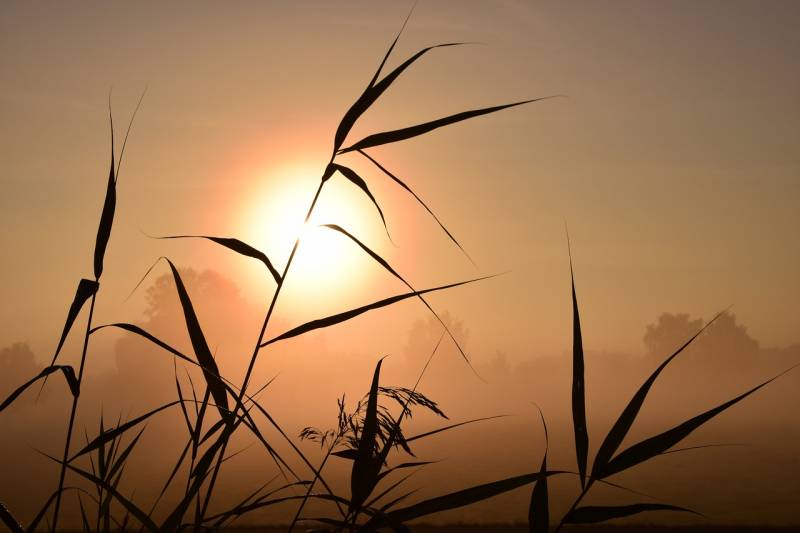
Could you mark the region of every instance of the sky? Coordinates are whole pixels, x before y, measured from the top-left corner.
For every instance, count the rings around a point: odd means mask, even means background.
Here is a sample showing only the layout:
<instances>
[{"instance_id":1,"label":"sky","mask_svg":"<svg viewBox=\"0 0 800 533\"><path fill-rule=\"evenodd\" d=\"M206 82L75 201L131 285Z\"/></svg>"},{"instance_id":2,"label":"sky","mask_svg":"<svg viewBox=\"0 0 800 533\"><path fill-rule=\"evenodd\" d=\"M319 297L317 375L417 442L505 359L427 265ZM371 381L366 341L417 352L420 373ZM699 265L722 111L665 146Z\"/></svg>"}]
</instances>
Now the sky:
<instances>
[{"instance_id":1,"label":"sky","mask_svg":"<svg viewBox=\"0 0 800 533\"><path fill-rule=\"evenodd\" d=\"M26 341L40 363L50 358L79 278L92 276L92 253L107 180L110 146L107 103L111 94L117 157L127 124L141 94L146 92L127 143L118 183L118 203L94 323L144 320L149 286L168 270L162 261L139 289L132 290L160 255L196 272L217 272L236 287L243 309L234 330L219 328L211 342L221 353L243 365L237 349L251 341L275 286L262 265L200 240L157 240L153 236L196 234L236 237L259 247L282 269L298 231L304 240L267 334L407 290L350 242L317 224L337 223L357 235L418 289L495 273L501 276L430 296L431 305L461 324L461 339L476 363L487 366L501 354L513 365L568 352L572 339L568 229L586 350L645 356L645 329L667 311L707 319L728 307L762 348L782 349L799 343L800 230L800 70L798 64L800 4L791 1L441 2L419 1L387 65L390 69L423 47L452 41L470 44L433 50L408 69L354 127L347 142L466 110L547 96L552 98L466 121L411 140L370 149L370 154L407 183L429 205L475 261L473 265L408 194L356 154L336 160L360 172L383 210L391 241L369 199L339 174L327 183L309 227L301 230L302 219L330 156L333 137L342 115L362 92L409 11L409 2L5 2L0 5L0 247L4 249L0 347ZM402 356L426 309L412 301L365 316L326 337L326 351L364 356L368 368L381 353ZM121 336L110 333L92 342L99 354L112 352ZM95 357L88 372L115 370L115 357ZM264 374L288 368L278 356L258 368ZM64 357L75 358L78 337L68 342Z\"/></svg>"}]
</instances>

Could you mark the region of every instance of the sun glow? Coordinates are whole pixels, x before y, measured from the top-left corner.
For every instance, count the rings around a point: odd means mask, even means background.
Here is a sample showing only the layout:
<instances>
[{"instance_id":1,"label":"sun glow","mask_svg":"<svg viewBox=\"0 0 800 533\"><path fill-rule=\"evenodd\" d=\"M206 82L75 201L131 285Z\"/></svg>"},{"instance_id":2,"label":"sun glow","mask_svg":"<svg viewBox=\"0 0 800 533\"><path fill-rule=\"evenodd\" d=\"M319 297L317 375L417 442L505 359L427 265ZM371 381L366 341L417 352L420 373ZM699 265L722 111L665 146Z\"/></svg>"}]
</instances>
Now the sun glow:
<instances>
[{"instance_id":1,"label":"sun glow","mask_svg":"<svg viewBox=\"0 0 800 533\"><path fill-rule=\"evenodd\" d=\"M251 237L252 244L266 253L279 271L283 271L295 241L299 236L300 242L287 278L285 290L291 307L297 307L312 298L316 303L349 297L362 292L370 259L348 237L320 225L336 224L348 230L368 245L375 245L382 235L373 228L381 224L375 209L365 199L361 198L357 189L337 175L326 183L309 220L304 221L319 182L320 170L299 166L291 166L265 172L259 180L264 186L253 195L242 222Z\"/></svg>"}]
</instances>

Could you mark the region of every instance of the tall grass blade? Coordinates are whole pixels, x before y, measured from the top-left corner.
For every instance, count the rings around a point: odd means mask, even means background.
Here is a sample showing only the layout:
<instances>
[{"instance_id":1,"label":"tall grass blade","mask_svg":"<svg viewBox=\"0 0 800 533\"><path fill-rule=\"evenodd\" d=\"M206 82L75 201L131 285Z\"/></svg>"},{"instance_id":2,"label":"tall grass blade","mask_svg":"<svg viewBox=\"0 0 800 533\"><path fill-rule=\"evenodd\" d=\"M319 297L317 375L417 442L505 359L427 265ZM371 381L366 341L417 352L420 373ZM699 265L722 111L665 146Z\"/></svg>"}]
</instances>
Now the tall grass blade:
<instances>
[{"instance_id":1,"label":"tall grass blade","mask_svg":"<svg viewBox=\"0 0 800 533\"><path fill-rule=\"evenodd\" d=\"M0 406L0 413L9 406L29 387L40 379L45 378L49 375L60 370L63 374L73 396L76 397L80 394L80 387L78 380L72 367L67 365L54 365L45 368L36 376L18 388L7 397Z\"/></svg>"},{"instance_id":2,"label":"tall grass blade","mask_svg":"<svg viewBox=\"0 0 800 533\"><path fill-rule=\"evenodd\" d=\"M85 279L81 279L76 290L76 293L70 306L63 330L52 360L51 365L55 364L57 358L70 331L73 324L86 301L98 291L100 284L96 281Z\"/></svg>"},{"instance_id":3,"label":"tall grass blade","mask_svg":"<svg viewBox=\"0 0 800 533\"><path fill-rule=\"evenodd\" d=\"M696 512L686 508L666 504L652 503L640 503L631 505L617 506L587 506L575 508L564 517L563 522L565 523L580 524L595 523L601 522L617 518L621 518L648 511L673 511L686 512L697 514Z\"/></svg>"},{"instance_id":4,"label":"tall grass blade","mask_svg":"<svg viewBox=\"0 0 800 533\"><path fill-rule=\"evenodd\" d=\"M181 304L188 333L198 361L202 368L207 384L222 418L227 419L229 415L228 400L225 386L220 376L216 362L209 348L190 299L188 294L176 267L170 260L166 259L172 271Z\"/></svg>"},{"instance_id":5,"label":"tall grass blade","mask_svg":"<svg viewBox=\"0 0 800 533\"><path fill-rule=\"evenodd\" d=\"M340 154L358 150L363 150L371 147L398 142L422 135L436 129L472 118L496 112L505 109L547 99L553 96L532 99L491 107L467 111L448 116L424 123L396 130L370 135L350 146L339 150Z\"/></svg>"},{"instance_id":6,"label":"tall grass blade","mask_svg":"<svg viewBox=\"0 0 800 533\"><path fill-rule=\"evenodd\" d=\"M376 365L369 393L366 411L358 444L357 454L352 466L351 477L351 509L359 509L371 492L377 482L377 477L382 463L377 462L376 453L378 429L378 392L381 366L384 359L380 359Z\"/></svg>"},{"instance_id":7,"label":"tall grass blade","mask_svg":"<svg viewBox=\"0 0 800 533\"><path fill-rule=\"evenodd\" d=\"M660 364L635 393L599 447L592 469L592 477L597 478L600 472L605 468L631 428L650 390L662 371L666 368L668 364L687 348L701 333L718 319L723 313L719 313L710 321L701 328Z\"/></svg>"},{"instance_id":8,"label":"tall grass blade","mask_svg":"<svg viewBox=\"0 0 800 533\"><path fill-rule=\"evenodd\" d=\"M80 494L78 494L79 505L81 516L82 523L84 532L87 533L91 532L91 528Z\"/></svg>"},{"instance_id":9,"label":"tall grass blade","mask_svg":"<svg viewBox=\"0 0 800 533\"><path fill-rule=\"evenodd\" d=\"M577 462L582 488L586 486L586 476L588 457L588 435L585 406L584 353L583 349L580 318L575 288L571 249L569 255L573 317L573 352L572 365L573 369L572 384L572 413ZM569 249L569 239L567 235Z\"/></svg>"},{"instance_id":10,"label":"tall grass blade","mask_svg":"<svg viewBox=\"0 0 800 533\"><path fill-rule=\"evenodd\" d=\"M237 253L260 261L266 266L276 283L281 284L281 276L266 254L246 243L234 238L199 235L178 235L174 236L168 236L154 237L158 239L174 239L197 238L206 239L225 247Z\"/></svg>"},{"instance_id":11,"label":"tall grass blade","mask_svg":"<svg viewBox=\"0 0 800 533\"><path fill-rule=\"evenodd\" d=\"M636 465L661 454L680 442L696 429L727 409L798 366L795 365L744 393L699 415L690 419L667 431L633 445L616 456L600 473L600 477L607 477Z\"/></svg>"},{"instance_id":12,"label":"tall grass blade","mask_svg":"<svg viewBox=\"0 0 800 533\"><path fill-rule=\"evenodd\" d=\"M109 101L109 116L111 135L111 159L106 194L96 237L96 243L94 253L94 274L96 281L102 276L104 257L112 228L116 204L116 186L115 169L114 138L113 117L111 116L110 103Z\"/></svg>"},{"instance_id":13,"label":"tall grass blade","mask_svg":"<svg viewBox=\"0 0 800 533\"><path fill-rule=\"evenodd\" d=\"M439 226L446 234L450 239L461 251L474 266L475 263L470 256L449 230L444 225L436 215L420 197L404 182L394 174L387 169L363 150L358 150L358 152L369 160L385 174L412 195L417 201L433 218Z\"/></svg>"},{"instance_id":14,"label":"tall grass blade","mask_svg":"<svg viewBox=\"0 0 800 533\"><path fill-rule=\"evenodd\" d=\"M21 524L16 520L12 514L4 504L0 501L0 520L11 532L16 533L24 533L24 530Z\"/></svg>"},{"instance_id":15,"label":"tall grass blade","mask_svg":"<svg viewBox=\"0 0 800 533\"><path fill-rule=\"evenodd\" d=\"M377 309L389 306L412 297L456 287L495 277L495 275L490 275L422 290L410 292L394 296L374 302L370 304L320 319L314 320L301 325L286 332L263 343L259 346L263 347L273 343L300 335L318 329L329 327L349 320L366 312Z\"/></svg>"},{"instance_id":16,"label":"tall grass blade","mask_svg":"<svg viewBox=\"0 0 800 533\"><path fill-rule=\"evenodd\" d=\"M334 168L334 170L339 172L360 189L371 201L377 210L384 226L387 235L391 239L384 215L382 209L373 195L370 191L364 179L359 176L355 171L347 167L333 163L330 166Z\"/></svg>"},{"instance_id":17,"label":"tall grass blade","mask_svg":"<svg viewBox=\"0 0 800 533\"><path fill-rule=\"evenodd\" d=\"M533 488L529 506L528 519L529 529L530 533L547 533L549 530L549 494L548 490L547 477L543 477L535 482ZM549 448L549 440L547 426L541 408L539 412L543 426L546 446L542 461L540 468L540 473L547 472L547 456Z\"/></svg>"}]
</instances>

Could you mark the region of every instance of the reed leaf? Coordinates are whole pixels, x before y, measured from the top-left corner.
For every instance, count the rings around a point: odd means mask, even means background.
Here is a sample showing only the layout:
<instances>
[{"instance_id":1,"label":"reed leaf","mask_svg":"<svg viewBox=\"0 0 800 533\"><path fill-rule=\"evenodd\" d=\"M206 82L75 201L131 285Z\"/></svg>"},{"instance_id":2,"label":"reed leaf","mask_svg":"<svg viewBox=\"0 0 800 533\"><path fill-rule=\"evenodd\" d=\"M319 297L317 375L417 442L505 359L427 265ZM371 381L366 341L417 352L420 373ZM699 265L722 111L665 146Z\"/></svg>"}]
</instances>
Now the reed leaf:
<instances>
[{"instance_id":1,"label":"reed leaf","mask_svg":"<svg viewBox=\"0 0 800 533\"><path fill-rule=\"evenodd\" d=\"M374 260L395 277L408 287L411 291L417 290L404 278L384 259L349 232L340 226L335 224L323 224L322 226L338 232L349 238ZM447 325L438 314L431 306L424 297L420 295L419 299L434 316L443 327L465 361L474 371L467 355L456 338L454 336Z\"/></svg>"},{"instance_id":2,"label":"reed leaf","mask_svg":"<svg viewBox=\"0 0 800 533\"><path fill-rule=\"evenodd\" d=\"M617 518L621 518L648 511L673 511L686 512L697 514L696 512L686 508L666 504L652 503L639 503L635 504L620 506L586 506L575 508L564 517L563 523L581 524L601 522Z\"/></svg>"},{"instance_id":3,"label":"reed leaf","mask_svg":"<svg viewBox=\"0 0 800 533\"><path fill-rule=\"evenodd\" d=\"M463 247L437 216L419 196L404 182L393 173L387 169L363 150L358 150L358 152L369 160L385 174L412 195L417 201L432 217L449 238L461 251L474 266L475 263Z\"/></svg>"},{"instance_id":4,"label":"reed leaf","mask_svg":"<svg viewBox=\"0 0 800 533\"><path fill-rule=\"evenodd\" d=\"M101 431L99 435L78 452L73 455L69 461L71 462L81 456L91 452L97 449L102 449L106 443L112 442L126 432L141 423L144 422L154 415L164 410L181 403L180 401L172 401L148 412L113 429L108 431Z\"/></svg>"},{"instance_id":5,"label":"reed leaf","mask_svg":"<svg viewBox=\"0 0 800 533\"><path fill-rule=\"evenodd\" d=\"M353 463L351 473L351 509L359 509L374 488L382 464L376 460L376 452L378 428L378 393L380 374L383 358L377 363L369 393L367 407L358 444L357 454Z\"/></svg>"},{"instance_id":6,"label":"reed leaf","mask_svg":"<svg viewBox=\"0 0 800 533\"><path fill-rule=\"evenodd\" d=\"M584 354L582 340L580 317L575 288L572 258L570 249L569 256L573 318L573 352L572 365L573 369L572 384L572 413L577 463L582 488L586 486L586 476L588 457L588 435L585 406Z\"/></svg>"},{"instance_id":7,"label":"reed leaf","mask_svg":"<svg viewBox=\"0 0 800 533\"><path fill-rule=\"evenodd\" d=\"M173 236L168 236L154 237L158 239L176 239L195 238L206 239L225 247L241 255L261 261L267 268L277 284L281 284L281 275L273 265L266 254L246 243L240 240L234 238L199 235L177 235Z\"/></svg>"},{"instance_id":8,"label":"reed leaf","mask_svg":"<svg viewBox=\"0 0 800 533\"><path fill-rule=\"evenodd\" d=\"M227 419L229 415L228 400L225 386L220 376L216 362L209 348L188 294L176 267L170 260L166 259L172 271L183 312L187 330L198 361L201 367L207 384L222 418Z\"/></svg>"},{"instance_id":9,"label":"reed leaf","mask_svg":"<svg viewBox=\"0 0 800 533\"><path fill-rule=\"evenodd\" d=\"M373 195L370 191L365 180L358 175L355 171L347 167L333 163L330 164L335 173L337 171L360 189L370 200L378 211L380 217L387 235L391 239L386 221L382 209Z\"/></svg>"},{"instance_id":10,"label":"reed leaf","mask_svg":"<svg viewBox=\"0 0 800 533\"><path fill-rule=\"evenodd\" d=\"M116 186L115 169L114 138L113 117L111 116L110 101L109 103L109 116L111 136L111 159L106 194L96 237L96 243L94 253L94 274L96 281L102 276L104 257L110 235L113 223L116 204Z\"/></svg>"},{"instance_id":11,"label":"reed leaf","mask_svg":"<svg viewBox=\"0 0 800 533\"><path fill-rule=\"evenodd\" d=\"M68 365L53 365L43 369L40 373L18 388L7 397L0 405L0 413L9 406L28 388L40 379L45 378L49 375L60 370L63 374L73 396L76 397L80 395L80 385L72 367Z\"/></svg>"},{"instance_id":12,"label":"reed leaf","mask_svg":"<svg viewBox=\"0 0 800 533\"><path fill-rule=\"evenodd\" d=\"M633 445L622 452L609 462L605 468L599 472L599 477L607 477L641 463L661 454L680 442L696 429L727 409L760 389L798 366L795 365L744 393L736 397L686 421L671 429Z\"/></svg>"},{"instance_id":13,"label":"reed leaf","mask_svg":"<svg viewBox=\"0 0 800 533\"><path fill-rule=\"evenodd\" d=\"M384 299L353 309L323 318L314 320L301 325L290 330L261 344L260 348L273 343L307 333L314 330L329 327L349 320L369 311L389 306L412 297L456 287L495 277L495 275L490 275L422 290L409 292Z\"/></svg>"},{"instance_id":14,"label":"reed leaf","mask_svg":"<svg viewBox=\"0 0 800 533\"><path fill-rule=\"evenodd\" d=\"M341 149L336 153L341 154L405 140L422 135L436 129L472 118L492 113L509 108L547 99L553 96L532 99L496 106L467 111L451 115L431 121L400 129L370 135L348 147Z\"/></svg>"},{"instance_id":15,"label":"reed leaf","mask_svg":"<svg viewBox=\"0 0 800 533\"><path fill-rule=\"evenodd\" d=\"M160 531L154 522L150 519L148 515L127 498L117 491L110 483L91 473L87 472L72 465L67 462L66 467L82 477L97 485L101 486L104 490L108 492L133 516L139 521L144 528L155 533ZM63 462L46 454L42 454L60 464L64 464Z\"/></svg>"},{"instance_id":16,"label":"reed leaf","mask_svg":"<svg viewBox=\"0 0 800 533\"><path fill-rule=\"evenodd\" d=\"M432 514L469 505L529 484L548 476L563 473L563 471L547 471L526 474L512 477L488 483L475 486L423 501L413 505L387 513L387 517L400 523ZM370 530L368 524L361 530ZM379 526L379 523L373 523L372 526Z\"/></svg>"},{"instance_id":17,"label":"reed leaf","mask_svg":"<svg viewBox=\"0 0 800 533\"><path fill-rule=\"evenodd\" d=\"M23 527L16 519L4 504L0 501L0 520L11 532L16 533L23 533L24 531Z\"/></svg>"},{"instance_id":18,"label":"reed leaf","mask_svg":"<svg viewBox=\"0 0 800 533\"><path fill-rule=\"evenodd\" d=\"M547 533L549 530L549 494L548 490L547 477L543 477L534 483L529 506L528 519L529 529L530 533ZM547 472L547 456L549 448L549 440L546 422L542 412L537 406L543 426L545 439L545 450L540 468L540 473Z\"/></svg>"},{"instance_id":19,"label":"reed leaf","mask_svg":"<svg viewBox=\"0 0 800 533\"><path fill-rule=\"evenodd\" d=\"M86 301L98 291L100 285L97 281L85 279L81 279L76 290L76 293L70 306L66 320L56 349L52 360L51 365L55 364L57 358L70 331L73 324Z\"/></svg>"},{"instance_id":20,"label":"reed leaf","mask_svg":"<svg viewBox=\"0 0 800 533\"><path fill-rule=\"evenodd\" d=\"M354 124L385 91L395 81L399 75L413 63L432 49L461 45L468 43L447 43L426 47L409 58L382 79L376 83L377 77L385 62L396 43L397 37L389 49L373 79L362 94L346 112L336 131L334 141L334 153L340 148Z\"/></svg>"},{"instance_id":21,"label":"reed leaf","mask_svg":"<svg viewBox=\"0 0 800 533\"><path fill-rule=\"evenodd\" d=\"M410 442L430 436L452 429L477 422L507 417L509 415L496 415L494 416L484 417L453 424L433 430L404 439L406 443Z\"/></svg>"},{"instance_id":22,"label":"reed leaf","mask_svg":"<svg viewBox=\"0 0 800 533\"><path fill-rule=\"evenodd\" d=\"M597 452L592 469L592 478L598 478L600 472L606 468L608 463L617 450L632 426L650 390L662 371L704 331L723 314L719 313L710 321L701 328L660 364L636 392L605 437Z\"/></svg>"}]
</instances>

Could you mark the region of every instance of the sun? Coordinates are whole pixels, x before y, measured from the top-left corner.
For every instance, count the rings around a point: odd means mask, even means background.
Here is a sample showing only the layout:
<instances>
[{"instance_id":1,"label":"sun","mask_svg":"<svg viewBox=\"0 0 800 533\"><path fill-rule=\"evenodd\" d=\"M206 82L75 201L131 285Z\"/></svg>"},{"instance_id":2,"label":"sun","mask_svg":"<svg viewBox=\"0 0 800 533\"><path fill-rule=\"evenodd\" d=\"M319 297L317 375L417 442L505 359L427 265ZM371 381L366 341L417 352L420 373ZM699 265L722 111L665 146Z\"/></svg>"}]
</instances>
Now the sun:
<instances>
[{"instance_id":1,"label":"sun","mask_svg":"<svg viewBox=\"0 0 800 533\"><path fill-rule=\"evenodd\" d=\"M334 178L327 182L308 223L304 219L319 182L320 170L307 165L292 165L274 169L261 173L258 180L261 184L248 199L242 222L251 243L269 256L278 271L282 272L296 239L301 239L284 287L289 307L296 308L312 302L316 304L347 300L362 294L371 275L370 259L358 246L345 236L321 225L336 224L346 229L370 246L376 245L380 239L386 240L386 236L375 230L382 225L375 210L349 182Z\"/></svg>"}]
</instances>

